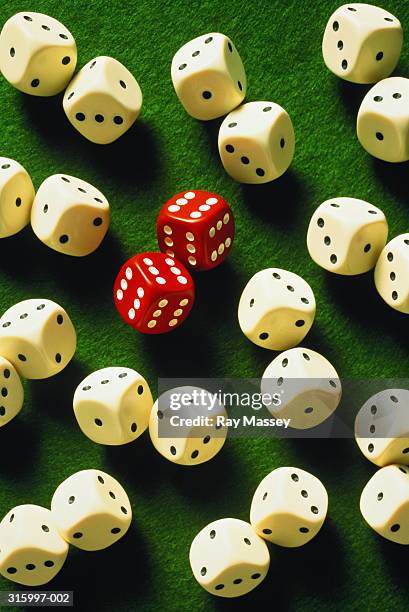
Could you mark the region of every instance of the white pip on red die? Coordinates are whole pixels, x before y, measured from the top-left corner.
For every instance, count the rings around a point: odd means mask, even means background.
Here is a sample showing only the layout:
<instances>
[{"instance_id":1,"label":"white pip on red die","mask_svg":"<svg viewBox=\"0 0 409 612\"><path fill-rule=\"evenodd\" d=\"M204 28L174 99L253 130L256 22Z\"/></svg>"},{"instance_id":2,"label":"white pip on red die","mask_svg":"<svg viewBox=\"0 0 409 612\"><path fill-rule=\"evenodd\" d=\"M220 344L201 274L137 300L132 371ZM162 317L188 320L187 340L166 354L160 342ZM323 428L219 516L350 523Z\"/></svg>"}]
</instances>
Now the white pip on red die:
<instances>
[{"instance_id":1,"label":"white pip on red die","mask_svg":"<svg viewBox=\"0 0 409 612\"><path fill-rule=\"evenodd\" d=\"M160 249L172 257L176 257L186 265L198 270L209 270L221 264L226 258L230 252L234 237L234 218L231 208L225 200L218 195L207 191L195 190L180 193L171 198L162 208L157 221L157 238Z\"/></svg>"},{"instance_id":2,"label":"white pip on red die","mask_svg":"<svg viewBox=\"0 0 409 612\"><path fill-rule=\"evenodd\" d=\"M127 324L141 332L151 334L165 333L179 326L187 317L193 305L195 293L193 280L185 267L179 261L165 254L157 252L149 252L135 255L123 265L116 279L114 286L114 299L116 307L122 318Z\"/></svg>"}]
</instances>

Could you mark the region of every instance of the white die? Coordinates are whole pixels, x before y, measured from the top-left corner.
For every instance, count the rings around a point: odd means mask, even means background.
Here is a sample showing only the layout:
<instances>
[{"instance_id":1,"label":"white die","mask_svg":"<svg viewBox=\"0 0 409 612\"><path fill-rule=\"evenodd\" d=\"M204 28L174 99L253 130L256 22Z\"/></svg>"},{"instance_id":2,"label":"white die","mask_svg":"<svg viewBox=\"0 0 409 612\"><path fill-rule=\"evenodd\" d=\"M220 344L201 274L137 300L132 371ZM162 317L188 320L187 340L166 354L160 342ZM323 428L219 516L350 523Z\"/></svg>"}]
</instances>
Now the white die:
<instances>
[{"instance_id":1,"label":"white die","mask_svg":"<svg viewBox=\"0 0 409 612\"><path fill-rule=\"evenodd\" d=\"M126 492L117 480L100 470L88 469L75 473L60 484L54 493L51 503L51 511L55 522L61 534L67 542L83 550L91 551L104 549L113 544L124 536L130 527L132 516L131 506Z\"/></svg>"},{"instance_id":2,"label":"white die","mask_svg":"<svg viewBox=\"0 0 409 612\"><path fill-rule=\"evenodd\" d=\"M287 170L291 163L294 155L295 141L294 129L288 113L280 106L272 102L263 101L244 104L229 114L224 120L220 128L218 140L219 153L225 170L232 178L241 183L257 184L266 183L278 178Z\"/></svg>"},{"instance_id":3,"label":"white die","mask_svg":"<svg viewBox=\"0 0 409 612\"><path fill-rule=\"evenodd\" d=\"M404 162L409 160L409 79L401 77L390 77L376 84L365 96L360 106L357 118L357 135L360 142L366 151L375 157L390 162Z\"/></svg>"},{"instance_id":4,"label":"white die","mask_svg":"<svg viewBox=\"0 0 409 612\"><path fill-rule=\"evenodd\" d=\"M103 194L97 189L88 183L78 178L63 174L57 174L49 177L42 183L38 190L33 204L31 216L31 224L34 232L41 241L52 249L71 256L86 256L97 249L108 231L110 219L110 210L108 202Z\"/></svg>"},{"instance_id":5,"label":"white die","mask_svg":"<svg viewBox=\"0 0 409 612\"><path fill-rule=\"evenodd\" d=\"M9 511L0 524L0 572L2 576L14 582L27 586L39 586L47 583L55 577L63 566L67 556L69 547L58 531L50 510L36 505L27 504L18 506Z\"/></svg>"},{"instance_id":6,"label":"white die","mask_svg":"<svg viewBox=\"0 0 409 612\"><path fill-rule=\"evenodd\" d=\"M360 509L363 517L371 528L383 537L396 543L409 545L409 467L401 465L389 465L378 470L367 483L361 495L360 502Z\"/></svg>"},{"instance_id":7,"label":"white die","mask_svg":"<svg viewBox=\"0 0 409 612\"><path fill-rule=\"evenodd\" d=\"M196 580L205 590L214 595L230 598L241 596L251 591L263 581L266 576L270 562L270 555L266 544L254 531L251 525L241 520L230 518L225 518L214 521L202 529L195 537L191 545L189 556L191 568Z\"/></svg>"},{"instance_id":8,"label":"white die","mask_svg":"<svg viewBox=\"0 0 409 612\"><path fill-rule=\"evenodd\" d=\"M149 425L149 432L153 445L160 454L173 463L189 466L197 465L210 460L223 448L227 435L227 427L225 423L227 413L223 405L209 391L191 386L184 386L171 389L162 394L152 408ZM200 422L193 422L196 417Z\"/></svg>"},{"instance_id":9,"label":"white die","mask_svg":"<svg viewBox=\"0 0 409 612\"><path fill-rule=\"evenodd\" d=\"M375 270L375 284L378 292L385 302L394 309L404 313L409 314L409 232L396 237L387 244L380 255Z\"/></svg>"},{"instance_id":10,"label":"white die","mask_svg":"<svg viewBox=\"0 0 409 612\"><path fill-rule=\"evenodd\" d=\"M16 416L20 411L23 405L24 397L24 390L19 376L13 365L7 360L0 356L0 427L4 426Z\"/></svg>"},{"instance_id":11,"label":"white die","mask_svg":"<svg viewBox=\"0 0 409 612\"><path fill-rule=\"evenodd\" d=\"M110 445L119 445L131 442L141 435L148 427L149 418L153 403L152 395L146 380L137 372L129 368L117 367L108 367L92 373L81 382L75 392L73 403L75 415L79 425L84 434L96 443Z\"/></svg>"},{"instance_id":12,"label":"white die","mask_svg":"<svg viewBox=\"0 0 409 612\"><path fill-rule=\"evenodd\" d=\"M404 389L388 389L374 395L366 401L357 414L355 422L355 435L357 444L366 458L380 467L394 463L402 463L408 460L409 454L409 391Z\"/></svg>"},{"instance_id":13,"label":"white die","mask_svg":"<svg viewBox=\"0 0 409 612\"><path fill-rule=\"evenodd\" d=\"M262 537L274 543L284 547L296 547L304 545L317 535L326 518L328 506L328 496L325 488L321 481L313 475L301 469L293 467L282 467L274 470L263 479L257 488L252 500L250 514L250 521L256 532Z\"/></svg>"},{"instance_id":14,"label":"white die","mask_svg":"<svg viewBox=\"0 0 409 612\"><path fill-rule=\"evenodd\" d=\"M47 299L30 299L21 302L8 309L0 319L0 354L13 364L21 376L28 379L41 379L50 377L62 371L72 359L76 349L76 333L72 323L66 311L56 303Z\"/></svg>"},{"instance_id":15,"label":"white die","mask_svg":"<svg viewBox=\"0 0 409 612\"><path fill-rule=\"evenodd\" d=\"M238 318L241 329L247 338L259 346L273 350L284 350L300 343L307 334L313 324L316 308L315 298L312 290L308 283L299 276L291 272L277 268L269 268L258 272L250 279L243 291L240 300L238 310Z\"/></svg>"},{"instance_id":16,"label":"white die","mask_svg":"<svg viewBox=\"0 0 409 612\"><path fill-rule=\"evenodd\" d=\"M275 418L290 419L290 427L298 429L306 429L314 427L326 420L335 410L340 403L342 391L341 384L337 372L330 362L318 353L306 348L297 347L284 352L277 356L266 369L263 375L261 385L261 393L280 397L280 404L270 403L267 407L269 411Z\"/></svg>"},{"instance_id":17,"label":"white die","mask_svg":"<svg viewBox=\"0 0 409 612\"><path fill-rule=\"evenodd\" d=\"M80 70L69 85L64 95L63 106L66 116L74 127L86 138L92 142L99 144L107 144L116 140L121 136L133 125L140 113L142 105L142 94L139 84L127 68L118 61L111 57L101 56L91 60Z\"/></svg>"},{"instance_id":18,"label":"white die","mask_svg":"<svg viewBox=\"0 0 409 612\"><path fill-rule=\"evenodd\" d=\"M0 157L0 238L8 237L17 233L23 229L29 223L32 204L35 196L35 192L31 178L25 169L16 161L8 158Z\"/></svg>"},{"instance_id":19,"label":"white die","mask_svg":"<svg viewBox=\"0 0 409 612\"><path fill-rule=\"evenodd\" d=\"M67 28L57 20L44 14L32 12L20 12L9 19L4 25L0 35L0 70L4 77L15 87L25 93L37 96L52 96L62 91L68 84L75 70L77 59L77 52L75 40Z\"/></svg>"},{"instance_id":20,"label":"white die","mask_svg":"<svg viewBox=\"0 0 409 612\"><path fill-rule=\"evenodd\" d=\"M388 226L385 216L380 209L362 200L348 197L338 197L326 201L317 208L312 217L308 228L307 239L307 245L311 258L320 266L328 271L343 275L354 275L366 272L374 267L387 240Z\"/></svg>"},{"instance_id":21,"label":"white die","mask_svg":"<svg viewBox=\"0 0 409 612\"><path fill-rule=\"evenodd\" d=\"M403 34L401 25L397 18L390 13L383 9L369 4L353 3L342 5L332 14L326 26L322 44L322 50L325 63L330 70L339 77L351 82L364 84L377 82L391 74L398 62L402 48Z\"/></svg>"},{"instance_id":22,"label":"white die","mask_svg":"<svg viewBox=\"0 0 409 612\"><path fill-rule=\"evenodd\" d=\"M246 94L247 81L243 63L232 41L222 33L208 33L192 40L181 47L173 57L171 69L171 75L176 94L188 114L197 119L204 120L214 119L225 115L242 102Z\"/></svg>"}]
</instances>

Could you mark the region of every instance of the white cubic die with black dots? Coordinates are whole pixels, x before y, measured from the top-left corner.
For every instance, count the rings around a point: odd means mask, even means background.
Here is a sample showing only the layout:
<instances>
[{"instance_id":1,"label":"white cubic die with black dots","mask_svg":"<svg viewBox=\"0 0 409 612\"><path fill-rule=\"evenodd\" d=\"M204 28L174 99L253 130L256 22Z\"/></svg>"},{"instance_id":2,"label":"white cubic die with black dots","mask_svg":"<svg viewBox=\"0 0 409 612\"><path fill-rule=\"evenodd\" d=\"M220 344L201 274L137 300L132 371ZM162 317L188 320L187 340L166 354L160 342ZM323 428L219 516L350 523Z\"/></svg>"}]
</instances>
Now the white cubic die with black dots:
<instances>
[{"instance_id":1,"label":"white cubic die with black dots","mask_svg":"<svg viewBox=\"0 0 409 612\"><path fill-rule=\"evenodd\" d=\"M228 428L225 423L227 413L224 407L215 396L205 389L189 386L172 388L161 395L152 408L149 425L149 432L153 445L162 456L174 463L187 466L194 466L210 460L220 452L226 440Z\"/></svg>"},{"instance_id":2,"label":"white cubic die with black dots","mask_svg":"<svg viewBox=\"0 0 409 612\"><path fill-rule=\"evenodd\" d=\"M24 399L24 390L19 376L13 365L7 360L0 356L0 427L4 426L14 418L20 411L23 405Z\"/></svg>"},{"instance_id":3,"label":"white cubic die with black dots","mask_svg":"<svg viewBox=\"0 0 409 612\"><path fill-rule=\"evenodd\" d=\"M409 391L404 389L388 389L374 395L368 399L358 412L355 422L355 436L357 444L365 457L375 464L381 467L395 463L409 462Z\"/></svg>"},{"instance_id":4,"label":"white cubic die with black dots","mask_svg":"<svg viewBox=\"0 0 409 612\"><path fill-rule=\"evenodd\" d=\"M379 469L371 478L363 490L360 500L360 509L363 517L370 527L381 536L396 543L409 545L409 470L408 466L394 464Z\"/></svg>"},{"instance_id":5,"label":"white cubic die with black dots","mask_svg":"<svg viewBox=\"0 0 409 612\"><path fill-rule=\"evenodd\" d=\"M365 96L359 109L357 120L357 134L359 141L365 150L373 156L388 162L404 162L409 160L409 79L401 77L390 77L376 84Z\"/></svg>"},{"instance_id":6,"label":"white cubic die with black dots","mask_svg":"<svg viewBox=\"0 0 409 612\"><path fill-rule=\"evenodd\" d=\"M243 100L246 94L247 82L244 66L236 48L228 37L220 33L209 33L196 38L188 42L179 49L173 58L171 68L171 75L176 94L187 113L199 120L210 120L223 116L239 105Z\"/></svg>"},{"instance_id":7,"label":"white cubic die with black dots","mask_svg":"<svg viewBox=\"0 0 409 612\"><path fill-rule=\"evenodd\" d=\"M398 236L391 240L384 248L378 260L375 270L375 284L378 292L385 302L394 309L409 315L409 232Z\"/></svg>"},{"instance_id":8,"label":"white cubic die with black dots","mask_svg":"<svg viewBox=\"0 0 409 612\"><path fill-rule=\"evenodd\" d=\"M238 313L240 328L247 338L259 346L272 350L284 350L299 344L307 334L311 327L315 318L316 306L314 294L310 286L303 278L291 272L277 268L269 268L258 272L250 279L243 291L239 302Z\"/></svg>"},{"instance_id":9,"label":"white cubic die with black dots","mask_svg":"<svg viewBox=\"0 0 409 612\"><path fill-rule=\"evenodd\" d=\"M64 25L52 17L40 13L30 12L20 12L9 19L4 25L0 35L0 71L7 81L19 90L25 93L37 96L52 96L64 90L73 75L77 60L77 50L75 41L72 35Z\"/></svg>"},{"instance_id":10,"label":"white cubic die with black dots","mask_svg":"<svg viewBox=\"0 0 409 612\"><path fill-rule=\"evenodd\" d=\"M80 549L90 551L100 550L109 547L124 536L130 527L132 516L131 506L126 492L116 479L100 470L88 469L76 473L69 477L59 485L54 494L51 503L51 511L58 530L66 541Z\"/></svg>"},{"instance_id":11,"label":"white cubic die with black dots","mask_svg":"<svg viewBox=\"0 0 409 612\"><path fill-rule=\"evenodd\" d=\"M322 44L322 52L325 63L329 70L342 79L356 83L364 84L373 83L387 77L393 71L399 60L403 39L402 27L398 19L393 15L382 8L367 4L354 3L341 6L331 15L326 27Z\"/></svg>"},{"instance_id":12,"label":"white cubic die with black dots","mask_svg":"<svg viewBox=\"0 0 409 612\"><path fill-rule=\"evenodd\" d=\"M26 170L16 161L8 158L0 157L0 238L8 237L17 233L27 226L30 220L31 209L35 194L34 186L30 177Z\"/></svg>"},{"instance_id":13,"label":"white cubic die with black dots","mask_svg":"<svg viewBox=\"0 0 409 612\"><path fill-rule=\"evenodd\" d=\"M250 514L250 521L257 534L275 544L285 547L299 547L310 541L320 530L326 518L328 507L328 497L326 489L319 479L310 473L296 467L281 467L274 470L263 479L257 488L252 500Z\"/></svg>"},{"instance_id":14,"label":"white cubic die with black dots","mask_svg":"<svg viewBox=\"0 0 409 612\"><path fill-rule=\"evenodd\" d=\"M73 325L66 311L56 303L47 299L30 299L21 302L8 309L0 319L0 354L14 365L21 377L29 379L44 379L59 373L68 365L74 355L76 348L76 333Z\"/></svg>"},{"instance_id":15,"label":"white cubic die with black dots","mask_svg":"<svg viewBox=\"0 0 409 612\"><path fill-rule=\"evenodd\" d=\"M92 185L78 178L62 174L57 174L49 177L42 183L37 192L33 205L31 215L31 223L33 231L42 242L54 250L64 254L79 257L88 255L96 250L100 245L108 231L110 220L110 210L108 202L104 195Z\"/></svg>"},{"instance_id":16,"label":"white cubic die with black dots","mask_svg":"<svg viewBox=\"0 0 409 612\"><path fill-rule=\"evenodd\" d=\"M69 85L64 95L63 106L66 116L74 127L86 138L95 144L110 144L121 136L133 125L140 113L142 105L142 94L139 84L127 68L113 57L101 56L93 59L80 70Z\"/></svg>"},{"instance_id":17,"label":"white cubic die with black dots","mask_svg":"<svg viewBox=\"0 0 409 612\"><path fill-rule=\"evenodd\" d=\"M334 413L341 400L342 388L337 372L330 362L320 354L310 349L298 347L286 351L277 356L269 365L264 372L261 383L261 392L273 398L275 396L280 397L280 404L271 402L265 405L274 418L290 419L290 427L298 429L307 429L317 426Z\"/></svg>"},{"instance_id":18,"label":"white cubic die with black dots","mask_svg":"<svg viewBox=\"0 0 409 612\"><path fill-rule=\"evenodd\" d=\"M36 505L29 504L18 506L9 511L0 523L0 572L2 576L14 582L27 586L39 586L48 583L56 576L63 566L67 556L69 547L58 531L50 510Z\"/></svg>"},{"instance_id":19,"label":"white cubic die with black dots","mask_svg":"<svg viewBox=\"0 0 409 612\"><path fill-rule=\"evenodd\" d=\"M289 167L293 159L295 147L295 137L292 122L287 112L280 106L272 102L260 101L244 104L229 114L224 120L220 128L218 140L219 153L225 170L232 178L241 183L256 184L267 183L280 177Z\"/></svg>"},{"instance_id":20,"label":"white cubic die with black dots","mask_svg":"<svg viewBox=\"0 0 409 612\"><path fill-rule=\"evenodd\" d=\"M108 367L92 373L81 382L75 392L73 403L75 416L81 429L85 435L96 443L110 445L119 445L131 442L137 438L148 428L149 418L153 403L153 399L147 382L139 373L132 369L120 367Z\"/></svg>"},{"instance_id":21,"label":"white cubic die with black dots","mask_svg":"<svg viewBox=\"0 0 409 612\"><path fill-rule=\"evenodd\" d=\"M251 591L263 581L268 571L270 562L270 555L266 543L254 531L250 523L234 518L224 518L215 521L203 528L195 537L190 548L189 558L193 574L198 583L211 594L222 597L231 598L243 595Z\"/></svg>"},{"instance_id":22,"label":"white cubic die with black dots","mask_svg":"<svg viewBox=\"0 0 409 612\"><path fill-rule=\"evenodd\" d=\"M320 266L328 271L343 275L355 275L365 273L374 267L386 242L388 233L388 226L384 213L378 208L369 203L359 199L348 197L337 197L326 201L317 208L312 217L308 228L307 239L307 245L311 258Z\"/></svg>"}]
</instances>

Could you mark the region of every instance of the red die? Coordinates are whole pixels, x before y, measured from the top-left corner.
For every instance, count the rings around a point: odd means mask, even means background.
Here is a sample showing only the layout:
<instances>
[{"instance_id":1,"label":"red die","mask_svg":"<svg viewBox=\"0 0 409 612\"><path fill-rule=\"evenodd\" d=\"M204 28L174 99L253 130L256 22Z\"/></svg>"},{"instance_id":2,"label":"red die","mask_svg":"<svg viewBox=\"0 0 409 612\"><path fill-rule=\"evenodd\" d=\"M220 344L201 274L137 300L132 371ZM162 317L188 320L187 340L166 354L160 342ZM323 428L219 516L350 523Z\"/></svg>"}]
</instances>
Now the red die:
<instances>
[{"instance_id":1,"label":"red die","mask_svg":"<svg viewBox=\"0 0 409 612\"><path fill-rule=\"evenodd\" d=\"M159 248L170 256L175 256L186 265L199 270L209 270L222 263L229 253L234 239L234 220L231 208L223 198L210 192L197 190L180 193L176 195L165 204L160 213L157 222L157 235Z\"/></svg>"},{"instance_id":2,"label":"red die","mask_svg":"<svg viewBox=\"0 0 409 612\"><path fill-rule=\"evenodd\" d=\"M165 254L156 252L138 254L127 261L122 267L116 279L114 286L114 299L116 307L124 321L134 328L144 333L153 334L168 332L181 324L187 317L192 307L194 300L194 283L189 273L181 263Z\"/></svg>"}]
</instances>

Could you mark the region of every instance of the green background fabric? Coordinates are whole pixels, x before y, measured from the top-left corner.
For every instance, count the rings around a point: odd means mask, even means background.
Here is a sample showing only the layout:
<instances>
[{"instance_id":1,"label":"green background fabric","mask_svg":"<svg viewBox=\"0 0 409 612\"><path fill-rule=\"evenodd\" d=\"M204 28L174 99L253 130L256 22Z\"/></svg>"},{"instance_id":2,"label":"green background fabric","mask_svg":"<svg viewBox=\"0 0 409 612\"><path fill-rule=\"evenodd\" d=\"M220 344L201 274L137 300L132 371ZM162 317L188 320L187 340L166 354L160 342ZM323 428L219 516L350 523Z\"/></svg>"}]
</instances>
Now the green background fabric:
<instances>
[{"instance_id":1,"label":"green background fabric","mask_svg":"<svg viewBox=\"0 0 409 612\"><path fill-rule=\"evenodd\" d=\"M114 448L95 445L82 434L72 412L73 391L85 375L101 367L120 365L135 368L147 378L155 395L158 376L260 376L275 354L247 342L237 324L237 305L242 288L256 271L274 265L302 275L312 286L317 299L317 318L303 345L325 354L343 377L405 377L408 373L408 318L387 307L375 291L372 273L350 278L328 274L311 262L305 246L306 230L313 210L327 198L345 195L362 198L381 208L388 217L391 238L408 230L408 164L389 165L371 158L359 145L355 132L356 111L368 88L340 81L325 68L321 53L321 39L327 20L338 3L327 1L233 0L192 2L181 0L41 0L31 3L9 0L0 9L2 23L16 12L29 9L44 12L62 21L76 36L80 67L97 55L111 55L125 64L139 81L145 98L141 117L129 133L110 146L91 145L72 128L62 111L61 96L45 99L22 95L0 78L0 154L19 160L32 175L36 189L48 175L62 171L93 183L109 198L112 212L112 226L101 248L88 258L71 258L51 251L36 239L30 228L11 238L0 240L0 311L25 298L40 297L52 298L68 310L80 338L75 359L65 371L50 380L26 382L26 402L20 416L0 431L0 515L16 504L33 503L48 506L57 484L77 470L97 467L115 476L129 492L135 519L129 534L111 549L91 554L72 548L64 569L47 588L74 590L78 609L115 612L128 610L207 611L262 609L293 610L405 610L408 602L407 548L382 540L366 526L359 512L359 493L376 468L362 456L353 440L230 439L215 460L194 468L172 465L154 450L146 433L131 445ZM197 188L222 194L234 209L237 229L235 246L229 260L215 271L195 275L198 301L182 328L163 336L143 336L123 324L112 303L112 284L121 264L134 253L156 249L155 221L162 204L176 192ZM224 173L217 153L218 121L199 122L186 115L173 90L170 75L171 56L188 40L212 30L229 34L241 54L249 80L247 100L271 100L284 106L291 115L296 131L296 154L290 170L279 180L264 186L238 185ZM311 471L323 481L329 493L329 518L318 537L300 550L271 547L272 563L268 577L259 588L239 600L226 600L210 596L193 581L187 554L194 535L211 520L230 516L248 520L251 497L258 483L273 468L289 464ZM396 15L409 32L409 3L403 0L385 0L379 4ZM406 40L396 74L409 77L409 44ZM16 589L13 583L0 579L0 589Z\"/></svg>"}]
</instances>

